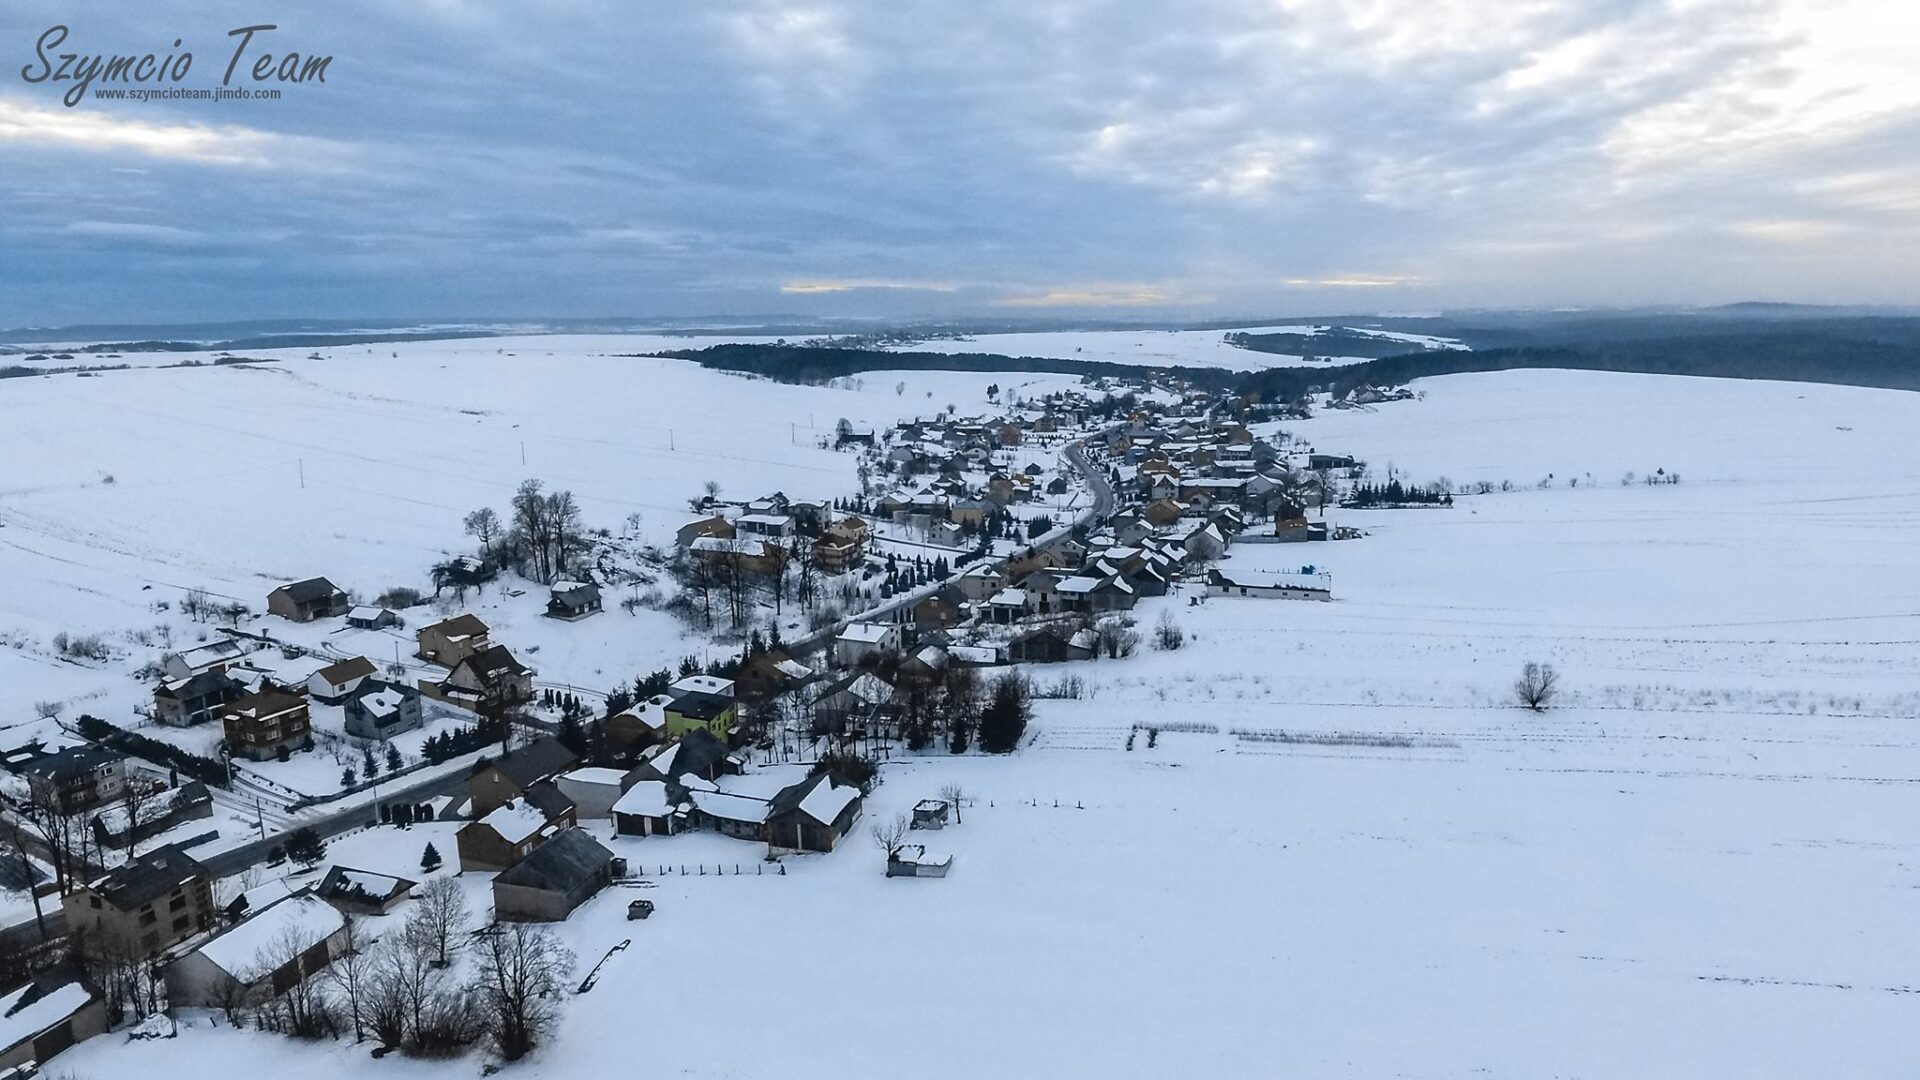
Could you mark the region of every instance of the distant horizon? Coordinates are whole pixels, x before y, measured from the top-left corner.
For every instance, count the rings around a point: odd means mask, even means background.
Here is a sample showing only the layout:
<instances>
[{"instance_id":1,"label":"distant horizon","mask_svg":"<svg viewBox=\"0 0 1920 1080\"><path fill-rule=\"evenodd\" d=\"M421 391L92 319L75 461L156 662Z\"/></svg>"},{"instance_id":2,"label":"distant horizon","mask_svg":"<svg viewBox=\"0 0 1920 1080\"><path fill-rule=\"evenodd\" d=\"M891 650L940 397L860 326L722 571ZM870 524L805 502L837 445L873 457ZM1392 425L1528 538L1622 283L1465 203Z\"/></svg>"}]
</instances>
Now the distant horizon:
<instances>
[{"instance_id":1,"label":"distant horizon","mask_svg":"<svg viewBox=\"0 0 1920 1080\"><path fill-rule=\"evenodd\" d=\"M1271 325L1371 320L1400 322L1594 315L1616 317L1727 313L1832 315L1851 317L1920 317L1920 304L1828 304L1788 301L1748 300L1716 304L1579 305L1458 308L1429 311L1315 311L1281 314L1213 313L1186 318L1101 316L902 315L898 316L809 315L793 312L712 313L689 316L648 315L532 316L303 316L167 321L91 322L0 326L0 346L86 339L100 344L126 331L129 340L210 341L207 336L153 337L156 331L338 334L403 334L420 338L576 334L684 334L698 336L787 331L833 334L859 330L1018 333L1057 330L1204 330ZM67 340L30 335L75 335Z\"/></svg>"}]
</instances>

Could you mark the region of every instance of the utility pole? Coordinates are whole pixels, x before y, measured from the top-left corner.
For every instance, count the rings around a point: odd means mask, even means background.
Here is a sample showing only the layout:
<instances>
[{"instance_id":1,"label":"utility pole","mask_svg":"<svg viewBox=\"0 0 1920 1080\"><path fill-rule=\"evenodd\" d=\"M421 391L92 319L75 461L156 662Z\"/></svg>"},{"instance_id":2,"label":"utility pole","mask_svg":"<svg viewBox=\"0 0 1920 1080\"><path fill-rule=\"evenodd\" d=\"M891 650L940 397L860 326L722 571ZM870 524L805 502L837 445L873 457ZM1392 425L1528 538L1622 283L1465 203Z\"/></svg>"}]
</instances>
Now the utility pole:
<instances>
[{"instance_id":1,"label":"utility pole","mask_svg":"<svg viewBox=\"0 0 1920 1080\"><path fill-rule=\"evenodd\" d=\"M520 441L520 462L523 467L526 465L526 454L524 441Z\"/></svg>"},{"instance_id":2,"label":"utility pole","mask_svg":"<svg viewBox=\"0 0 1920 1080\"><path fill-rule=\"evenodd\" d=\"M297 463L299 471L299 487L303 490L305 486L304 479L304 459L297 459Z\"/></svg>"},{"instance_id":3,"label":"utility pole","mask_svg":"<svg viewBox=\"0 0 1920 1080\"><path fill-rule=\"evenodd\" d=\"M675 450L674 437L673 429L668 429L669 439L669 447L670 451Z\"/></svg>"}]
</instances>

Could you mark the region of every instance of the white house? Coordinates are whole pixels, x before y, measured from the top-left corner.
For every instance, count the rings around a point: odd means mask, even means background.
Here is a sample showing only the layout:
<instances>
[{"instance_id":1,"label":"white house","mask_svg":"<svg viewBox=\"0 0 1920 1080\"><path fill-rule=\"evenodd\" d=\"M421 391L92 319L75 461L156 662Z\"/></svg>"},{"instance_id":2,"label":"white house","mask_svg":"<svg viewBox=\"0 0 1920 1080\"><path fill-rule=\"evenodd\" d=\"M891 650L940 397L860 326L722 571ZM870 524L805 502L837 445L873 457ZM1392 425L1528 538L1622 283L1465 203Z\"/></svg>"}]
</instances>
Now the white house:
<instances>
[{"instance_id":1,"label":"white house","mask_svg":"<svg viewBox=\"0 0 1920 1080\"><path fill-rule=\"evenodd\" d=\"M848 625L834 641L834 660L845 666L856 666L863 658L897 651L900 644L900 627L890 624L856 622Z\"/></svg>"},{"instance_id":2,"label":"white house","mask_svg":"<svg viewBox=\"0 0 1920 1080\"><path fill-rule=\"evenodd\" d=\"M237 638L221 638L196 647L168 654L163 659L163 668L169 680L183 680L204 672L225 670L241 662L249 651L249 647Z\"/></svg>"}]
</instances>

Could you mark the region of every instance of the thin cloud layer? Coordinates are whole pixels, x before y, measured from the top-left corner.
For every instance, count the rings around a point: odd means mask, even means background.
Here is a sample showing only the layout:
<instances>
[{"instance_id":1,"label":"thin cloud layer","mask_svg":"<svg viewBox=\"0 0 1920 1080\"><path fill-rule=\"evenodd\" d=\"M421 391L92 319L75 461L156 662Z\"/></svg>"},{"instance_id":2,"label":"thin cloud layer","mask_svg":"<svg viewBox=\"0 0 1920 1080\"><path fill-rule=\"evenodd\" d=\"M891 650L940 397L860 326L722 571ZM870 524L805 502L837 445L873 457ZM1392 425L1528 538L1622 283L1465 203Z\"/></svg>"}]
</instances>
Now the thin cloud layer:
<instances>
[{"instance_id":1,"label":"thin cloud layer","mask_svg":"<svg viewBox=\"0 0 1920 1080\"><path fill-rule=\"evenodd\" d=\"M1367 304L1400 307L1787 300L1909 302L1916 297L1920 78L1906 56L1920 10L1871 0L1598 0L1540 5L1450 0L1197 0L1180 8L1125 2L874 6L845 0L751 0L637 7L596 0L541 6L462 0L411 6L363 0L272 16L271 47L332 55L326 79L266 102L60 101L59 91L17 78L41 32L58 22L88 51L148 52L182 38L216 82L232 29L269 19L236 0L190 5L165 0L120 14L19 3L0 11L0 200L0 320L8 323L298 316L806 313L899 316L1096 311L1185 316ZM122 274L126 288L88 288L104 274Z\"/></svg>"}]
</instances>

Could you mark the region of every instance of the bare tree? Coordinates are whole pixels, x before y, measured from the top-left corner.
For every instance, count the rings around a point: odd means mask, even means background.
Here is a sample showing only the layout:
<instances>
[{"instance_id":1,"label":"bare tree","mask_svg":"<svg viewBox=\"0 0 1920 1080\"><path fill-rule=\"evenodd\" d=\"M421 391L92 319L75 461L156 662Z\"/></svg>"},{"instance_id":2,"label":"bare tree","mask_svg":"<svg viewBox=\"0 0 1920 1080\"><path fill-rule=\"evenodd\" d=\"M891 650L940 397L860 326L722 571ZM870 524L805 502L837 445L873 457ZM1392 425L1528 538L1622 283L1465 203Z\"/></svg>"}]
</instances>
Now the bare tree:
<instances>
[{"instance_id":1,"label":"bare tree","mask_svg":"<svg viewBox=\"0 0 1920 1080\"><path fill-rule=\"evenodd\" d=\"M478 978L472 988L482 1007L495 1048L506 1061L517 1060L532 1050L552 1029L557 1019L556 1002L563 983L572 969L574 957L551 932L523 923L503 924L483 939Z\"/></svg>"},{"instance_id":2,"label":"bare tree","mask_svg":"<svg viewBox=\"0 0 1920 1080\"><path fill-rule=\"evenodd\" d=\"M39 790L31 793L28 802L20 811L20 818L47 851L59 891L63 895L72 892L80 879L87 875L93 846L93 834L84 815L71 812L52 791Z\"/></svg>"},{"instance_id":3,"label":"bare tree","mask_svg":"<svg viewBox=\"0 0 1920 1080\"><path fill-rule=\"evenodd\" d=\"M255 961L258 971L256 977L236 980L264 986L271 996L262 1006L263 1019L283 1032L303 1038L317 1038L332 1032L334 1024L328 1003L315 976L323 966L308 959L313 943L300 927L289 927L263 945L257 953Z\"/></svg>"},{"instance_id":4,"label":"bare tree","mask_svg":"<svg viewBox=\"0 0 1920 1080\"><path fill-rule=\"evenodd\" d=\"M961 809L967 796L962 787L956 783L950 783L939 789L938 796L953 807L956 825L962 822L962 813Z\"/></svg>"},{"instance_id":5,"label":"bare tree","mask_svg":"<svg viewBox=\"0 0 1920 1080\"><path fill-rule=\"evenodd\" d=\"M424 886L408 915L404 932L416 945L431 952L436 966L445 967L458 950L460 933L465 930L470 914L464 892L458 880L452 877L439 877Z\"/></svg>"},{"instance_id":6,"label":"bare tree","mask_svg":"<svg viewBox=\"0 0 1920 1080\"><path fill-rule=\"evenodd\" d=\"M491 555L495 542L499 540L504 530L499 516L491 507L482 507L466 515L463 522L465 532L478 541L483 554Z\"/></svg>"},{"instance_id":7,"label":"bare tree","mask_svg":"<svg viewBox=\"0 0 1920 1080\"><path fill-rule=\"evenodd\" d=\"M55 701L36 701L33 706L35 714L40 720L52 720L57 719L64 707L63 703Z\"/></svg>"},{"instance_id":8,"label":"bare tree","mask_svg":"<svg viewBox=\"0 0 1920 1080\"><path fill-rule=\"evenodd\" d=\"M359 919L348 916L339 952L327 970L327 980L340 996L353 1031L353 1040L360 1043L365 1037L368 1020L368 1005L374 979L374 960L370 950L372 943Z\"/></svg>"},{"instance_id":9,"label":"bare tree","mask_svg":"<svg viewBox=\"0 0 1920 1080\"><path fill-rule=\"evenodd\" d=\"M876 821L871 827L871 834L875 844L886 852L889 858L895 855L904 845L910 830L910 819L902 813L887 821Z\"/></svg>"},{"instance_id":10,"label":"bare tree","mask_svg":"<svg viewBox=\"0 0 1920 1080\"><path fill-rule=\"evenodd\" d=\"M1174 651L1185 645L1185 634L1173 617L1171 611L1164 611L1156 624L1154 639L1155 647L1163 651Z\"/></svg>"},{"instance_id":11,"label":"bare tree","mask_svg":"<svg viewBox=\"0 0 1920 1080\"><path fill-rule=\"evenodd\" d=\"M125 821L125 847L128 860L134 859L142 825L152 824L170 802L164 795L165 789L160 789L136 776L128 776L117 805Z\"/></svg>"},{"instance_id":12,"label":"bare tree","mask_svg":"<svg viewBox=\"0 0 1920 1080\"><path fill-rule=\"evenodd\" d=\"M1536 712L1545 711L1557 697L1558 687L1558 675L1551 665L1529 662L1524 666L1522 675L1514 685L1515 696L1521 705Z\"/></svg>"}]
</instances>

